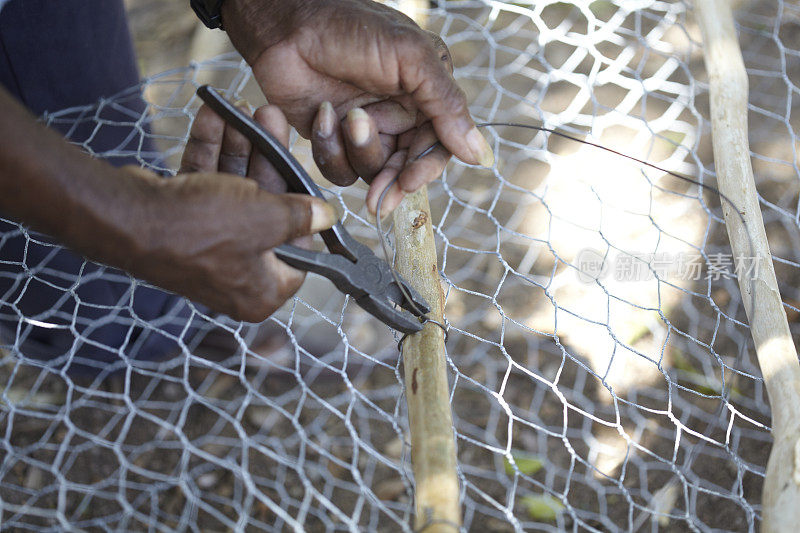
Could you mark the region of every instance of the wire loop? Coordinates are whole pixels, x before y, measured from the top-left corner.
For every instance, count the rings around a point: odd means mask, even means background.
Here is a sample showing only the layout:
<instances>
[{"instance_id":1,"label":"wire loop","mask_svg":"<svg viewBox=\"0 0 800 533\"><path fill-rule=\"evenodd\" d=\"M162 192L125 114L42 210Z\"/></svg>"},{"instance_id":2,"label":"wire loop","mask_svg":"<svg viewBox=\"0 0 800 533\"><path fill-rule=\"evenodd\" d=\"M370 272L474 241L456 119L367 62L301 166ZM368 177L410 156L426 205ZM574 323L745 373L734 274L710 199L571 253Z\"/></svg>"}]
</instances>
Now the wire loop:
<instances>
[{"instance_id":1,"label":"wire loop","mask_svg":"<svg viewBox=\"0 0 800 533\"><path fill-rule=\"evenodd\" d=\"M447 343L449 336L449 326L441 323L441 322L431 319L427 317L420 317L423 319L422 324L432 323L438 326L443 330L444 334L444 342ZM406 333L401 338L398 342L398 349L402 354L402 345L404 341L410 334Z\"/></svg>"},{"instance_id":2,"label":"wire loop","mask_svg":"<svg viewBox=\"0 0 800 533\"><path fill-rule=\"evenodd\" d=\"M453 521L443 518L433 518L433 510L430 508L425 508L425 515L426 519L424 523L420 525L417 529L413 530L416 533L423 533L425 530L434 525L445 525L450 526L456 531L461 531L461 526Z\"/></svg>"}]
</instances>

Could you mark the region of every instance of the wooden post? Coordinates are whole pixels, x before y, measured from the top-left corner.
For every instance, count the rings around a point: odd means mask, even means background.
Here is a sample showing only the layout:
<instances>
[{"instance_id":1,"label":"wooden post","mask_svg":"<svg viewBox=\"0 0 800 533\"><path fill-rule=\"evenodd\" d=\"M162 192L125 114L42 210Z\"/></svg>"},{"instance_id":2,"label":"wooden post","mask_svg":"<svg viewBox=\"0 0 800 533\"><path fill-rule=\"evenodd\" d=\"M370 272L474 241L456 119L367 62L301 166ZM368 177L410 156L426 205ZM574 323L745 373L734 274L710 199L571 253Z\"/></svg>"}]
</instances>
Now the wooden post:
<instances>
[{"instance_id":1,"label":"wooden post","mask_svg":"<svg viewBox=\"0 0 800 533\"><path fill-rule=\"evenodd\" d=\"M452 533L457 531L461 521L454 435L450 404L443 329L429 322L420 332L406 337L402 347L411 440L411 452L415 483L416 530L428 533ZM428 317L443 324L444 297L439 276L436 250L426 186L415 193L408 195L394 211L394 236L396 244L396 266L401 275L412 284L432 307Z\"/></svg>"},{"instance_id":2,"label":"wooden post","mask_svg":"<svg viewBox=\"0 0 800 533\"><path fill-rule=\"evenodd\" d=\"M747 115L748 82L735 30L730 0L697 0L695 6L703 37L705 62L709 77L714 156L719 189L740 210L741 218L724 199L722 205L734 257L742 259L753 255L757 269L756 276L739 274L739 285L772 409L772 431L774 442L767 466L763 497L763 532L795 532L800 526L800 386L800 366L779 291L758 200L749 154Z\"/></svg>"}]
</instances>

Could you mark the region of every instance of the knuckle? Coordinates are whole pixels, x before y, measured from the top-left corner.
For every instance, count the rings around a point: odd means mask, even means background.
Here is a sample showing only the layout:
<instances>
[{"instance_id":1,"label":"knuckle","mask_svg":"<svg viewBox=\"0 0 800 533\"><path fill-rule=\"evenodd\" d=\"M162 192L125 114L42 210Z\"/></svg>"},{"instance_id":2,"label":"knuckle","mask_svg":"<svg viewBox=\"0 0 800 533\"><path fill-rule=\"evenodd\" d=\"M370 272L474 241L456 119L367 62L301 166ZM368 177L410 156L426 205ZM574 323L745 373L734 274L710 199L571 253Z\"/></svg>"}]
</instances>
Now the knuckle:
<instances>
[{"instance_id":1,"label":"knuckle","mask_svg":"<svg viewBox=\"0 0 800 533\"><path fill-rule=\"evenodd\" d=\"M409 59L412 64L420 61L431 54L433 44L421 29L407 25L399 25L393 29L393 44L403 58Z\"/></svg>"},{"instance_id":2,"label":"knuckle","mask_svg":"<svg viewBox=\"0 0 800 533\"><path fill-rule=\"evenodd\" d=\"M425 34L426 33L438 54L439 59L444 62L450 61L451 59L449 48L439 34L433 31L425 30Z\"/></svg>"},{"instance_id":3,"label":"knuckle","mask_svg":"<svg viewBox=\"0 0 800 533\"><path fill-rule=\"evenodd\" d=\"M445 108L448 113L456 115L468 113L467 108L467 100L464 91L450 78L447 83L440 83L435 92L441 95L441 100L444 104Z\"/></svg>"},{"instance_id":4,"label":"knuckle","mask_svg":"<svg viewBox=\"0 0 800 533\"><path fill-rule=\"evenodd\" d=\"M411 24L401 22L393 25L392 32L393 37L396 43L400 44L415 45L419 43L420 37L420 31Z\"/></svg>"},{"instance_id":5,"label":"knuckle","mask_svg":"<svg viewBox=\"0 0 800 533\"><path fill-rule=\"evenodd\" d=\"M456 105L462 108L466 109L467 105L467 99L464 90L451 78L449 78L445 88L446 92L445 98L451 101L453 105Z\"/></svg>"},{"instance_id":6,"label":"knuckle","mask_svg":"<svg viewBox=\"0 0 800 533\"><path fill-rule=\"evenodd\" d=\"M294 200L287 206L285 210L289 214L286 218L289 222L287 234L287 240L308 234L310 230L312 214L310 203L304 199L294 198Z\"/></svg>"},{"instance_id":7,"label":"knuckle","mask_svg":"<svg viewBox=\"0 0 800 533\"><path fill-rule=\"evenodd\" d=\"M286 196L285 201L275 204L274 209L271 214L272 223L276 230L275 235L277 236L275 245L281 244L290 239L297 230L295 220L297 208L295 208L296 201L290 196Z\"/></svg>"}]
</instances>

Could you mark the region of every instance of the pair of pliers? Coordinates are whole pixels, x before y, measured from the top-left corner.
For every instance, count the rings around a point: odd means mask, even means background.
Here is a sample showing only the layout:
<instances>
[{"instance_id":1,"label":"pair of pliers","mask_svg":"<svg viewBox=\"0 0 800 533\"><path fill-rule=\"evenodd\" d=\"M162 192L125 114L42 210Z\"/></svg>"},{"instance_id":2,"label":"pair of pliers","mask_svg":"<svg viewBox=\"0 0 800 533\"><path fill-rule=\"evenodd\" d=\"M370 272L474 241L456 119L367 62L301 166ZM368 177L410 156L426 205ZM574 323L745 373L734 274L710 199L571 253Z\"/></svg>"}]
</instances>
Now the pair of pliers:
<instances>
[{"instance_id":1,"label":"pair of pliers","mask_svg":"<svg viewBox=\"0 0 800 533\"><path fill-rule=\"evenodd\" d=\"M340 291L350 295L365 310L391 327L404 333L413 333L423 329L422 313L426 314L431 310L424 298L383 260L377 257L369 248L352 237L341 222L337 222L333 227L320 233L330 253L312 251L286 244L272 249L276 256L294 268L318 274L331 280ZM214 111L249 140L253 148L263 154L283 178L291 192L311 195L324 200L324 195L297 160L281 143L250 117L244 114L214 89L204 84L196 93Z\"/></svg>"}]
</instances>

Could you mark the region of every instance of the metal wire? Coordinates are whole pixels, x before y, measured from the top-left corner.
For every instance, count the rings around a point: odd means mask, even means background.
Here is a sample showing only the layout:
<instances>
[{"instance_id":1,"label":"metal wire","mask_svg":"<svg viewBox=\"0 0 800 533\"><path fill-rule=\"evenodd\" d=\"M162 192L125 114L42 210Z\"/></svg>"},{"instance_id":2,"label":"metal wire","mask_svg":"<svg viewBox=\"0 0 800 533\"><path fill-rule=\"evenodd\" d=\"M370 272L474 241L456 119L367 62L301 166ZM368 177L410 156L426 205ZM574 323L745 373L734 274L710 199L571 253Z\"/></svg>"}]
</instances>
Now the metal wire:
<instances>
[{"instance_id":1,"label":"metal wire","mask_svg":"<svg viewBox=\"0 0 800 533\"><path fill-rule=\"evenodd\" d=\"M761 489L771 437L769 408L734 273L725 270L728 243L717 194L705 194L714 176L702 55L684 2L487 2L438 2L427 18L451 48L458 80L470 96L470 111L479 123L531 122L629 154L702 183L672 182L667 173L601 150L525 128L484 128L499 162L489 171L454 162L429 190L449 331L447 348L465 531L757 531L761 521ZM139 304L155 289L117 271L76 258L71 272L58 265L59 246L13 221L2 221L0 241L0 520L8 530L115 530L414 531L414 494L398 338L322 280L309 276L301 292L264 325L241 324L179 299L150 315ZM800 172L796 160L800 114L796 90L800 83L800 9L792 2L753 3L740 15L738 28L750 82L751 147L762 210L792 331L800 314ZM174 172L196 107L195 89L204 82L225 89L228 97L259 95L248 66L235 54L156 75L137 87L93 105L48 113L41 121L65 131L73 142L99 157L139 164L165 174ZM353 236L377 248L381 242L363 204L363 189L328 189ZM125 145L101 150L92 142L105 127L131 132ZM146 359L151 338L174 340L175 352L157 360ZM47 332L60 334L54 362L39 358ZM87 298L85 288L110 281L114 289L103 302ZM44 290L54 297L53 305L31 306L25 296ZM309 146L299 141L293 150L309 170L313 166ZM221 336L230 346L211 352L208 341ZM143 91L149 104L144 113L132 103ZM74 372L81 362L100 375Z\"/></svg>"},{"instance_id":2,"label":"metal wire","mask_svg":"<svg viewBox=\"0 0 800 533\"><path fill-rule=\"evenodd\" d=\"M510 122L489 122L485 123L477 123L475 127L482 128L496 126L522 128L550 133L578 143L594 147L633 161L712 192L716 194L731 207L732 211L739 219L746 231L747 227L743 212L736 205L731 199L717 188L658 166L649 162L593 142L578 138L553 129L540 126ZM400 174L398 173L387 185L381 193L376 206L376 230L386 261L390 264L392 274L406 301L414 310L419 317L425 315L415 304L412 298L401 281L401 277L394 267L394 262L389 252L382 226L382 206L384 199L391 187L397 183ZM420 160L442 144L437 141L406 164ZM754 247L752 234L747 231L749 256L753 255ZM751 294L751 312L754 317L757 310L755 304L755 289Z\"/></svg>"}]
</instances>

